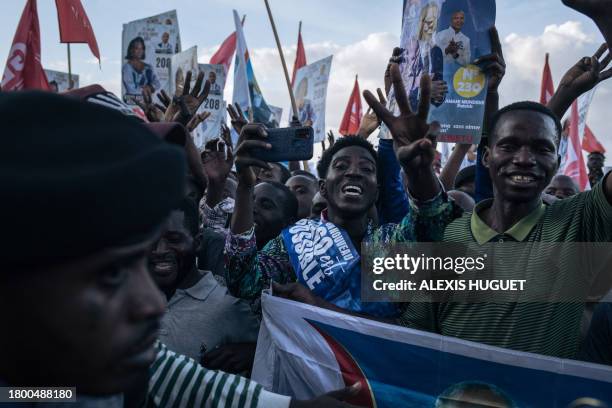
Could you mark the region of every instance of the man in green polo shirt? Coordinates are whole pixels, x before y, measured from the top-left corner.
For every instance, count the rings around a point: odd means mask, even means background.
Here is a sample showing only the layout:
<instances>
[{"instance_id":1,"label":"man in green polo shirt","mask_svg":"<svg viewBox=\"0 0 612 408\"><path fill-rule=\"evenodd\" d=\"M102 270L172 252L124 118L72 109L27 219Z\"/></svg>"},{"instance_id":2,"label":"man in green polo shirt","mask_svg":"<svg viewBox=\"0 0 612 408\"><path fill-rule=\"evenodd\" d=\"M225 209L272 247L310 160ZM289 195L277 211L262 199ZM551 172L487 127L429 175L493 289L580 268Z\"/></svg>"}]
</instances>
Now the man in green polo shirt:
<instances>
[{"instance_id":1,"label":"man in green polo shirt","mask_svg":"<svg viewBox=\"0 0 612 408\"><path fill-rule=\"evenodd\" d=\"M408 190L418 208L418 202L429 199L429 209L432 202L439 201L438 210L439 222L447 225L443 235L435 240L482 245L492 242L612 242L612 177L606 177L591 190L545 207L541 200L541 194L557 171L559 164L558 147L562 127L556 115L544 106L533 102L523 102L511 105L497 112L490 123L488 143L482 162L488 169L493 184L494 198L477 204L473 213L465 213L457 219L455 204L447 201L437 185L433 196L430 184L426 186L419 180L432 173L433 144L424 136L436 125L428 125L424 116L412 113L406 101L399 70L395 66L390 70L401 115L394 117L366 90L365 99L391 131L397 156L408 177ZM458 302L414 302L407 304L398 322L402 325L502 347L567 358L575 357L579 344L579 329L583 306L580 302L489 302L476 303ZM576 268L576 263L560 254L553 286L555 290L587 293L595 281L600 282L601 277ZM516 262L524 261L525 267L515 279L538 278L538 269L549 259L541 259L538 252L533 251L524 259L514 258ZM421 84L421 88L429 86L426 78ZM609 268L602 273L611 274Z\"/></svg>"}]
</instances>

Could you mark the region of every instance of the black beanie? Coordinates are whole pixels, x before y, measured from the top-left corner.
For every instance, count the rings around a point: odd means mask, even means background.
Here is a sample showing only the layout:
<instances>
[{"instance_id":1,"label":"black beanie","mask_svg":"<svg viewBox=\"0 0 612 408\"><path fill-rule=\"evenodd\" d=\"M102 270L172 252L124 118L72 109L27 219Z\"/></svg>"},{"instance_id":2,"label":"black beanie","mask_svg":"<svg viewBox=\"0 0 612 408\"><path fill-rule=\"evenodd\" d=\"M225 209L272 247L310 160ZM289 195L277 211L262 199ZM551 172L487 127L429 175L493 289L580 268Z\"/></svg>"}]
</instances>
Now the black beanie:
<instances>
[{"instance_id":1,"label":"black beanie","mask_svg":"<svg viewBox=\"0 0 612 408\"><path fill-rule=\"evenodd\" d=\"M3 236L0 255L5 273L14 268L44 266L82 257L103 249L138 242L158 228L168 214L180 201L183 195L186 164L182 150L163 141L144 126L114 110L97 105L50 93L29 91L23 92L0 93L0 117L5 126L0 135L0 223Z\"/></svg>"}]
</instances>

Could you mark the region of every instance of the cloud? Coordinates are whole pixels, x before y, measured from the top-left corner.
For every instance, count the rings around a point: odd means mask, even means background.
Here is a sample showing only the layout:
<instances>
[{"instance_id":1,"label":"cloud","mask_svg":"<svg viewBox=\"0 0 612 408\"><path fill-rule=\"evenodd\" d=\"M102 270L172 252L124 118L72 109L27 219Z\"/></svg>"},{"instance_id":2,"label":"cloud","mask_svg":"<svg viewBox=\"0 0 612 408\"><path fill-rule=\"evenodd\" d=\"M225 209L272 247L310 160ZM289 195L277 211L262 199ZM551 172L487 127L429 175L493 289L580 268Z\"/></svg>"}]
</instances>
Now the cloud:
<instances>
[{"instance_id":1,"label":"cloud","mask_svg":"<svg viewBox=\"0 0 612 408\"><path fill-rule=\"evenodd\" d=\"M543 32L536 36L521 35L514 33L507 35L503 41L504 54L507 66L507 73L500 87L500 102L502 106L521 100L538 100L545 54L550 53L550 63L554 81L556 86L565 72L582 57L592 55L600 45L596 37L586 33L581 24L575 21L568 21L559 25L550 25L544 28ZM610 163L612 158L612 140L606 115L609 115L609 99L612 94L612 82L608 81L600 85L596 93L589 112L588 123L598 138L610 153L607 162Z\"/></svg>"}]
</instances>

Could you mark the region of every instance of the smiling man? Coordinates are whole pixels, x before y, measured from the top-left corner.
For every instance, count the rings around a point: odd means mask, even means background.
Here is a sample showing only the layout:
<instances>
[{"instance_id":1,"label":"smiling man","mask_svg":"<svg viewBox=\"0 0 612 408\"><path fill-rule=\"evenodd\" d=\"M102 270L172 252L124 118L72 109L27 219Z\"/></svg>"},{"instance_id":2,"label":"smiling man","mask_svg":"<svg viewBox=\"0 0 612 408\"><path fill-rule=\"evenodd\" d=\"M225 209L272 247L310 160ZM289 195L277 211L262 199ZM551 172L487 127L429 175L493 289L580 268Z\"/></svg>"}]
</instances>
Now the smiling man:
<instances>
[{"instance_id":1,"label":"smiling man","mask_svg":"<svg viewBox=\"0 0 612 408\"><path fill-rule=\"evenodd\" d=\"M605 293L612 281L609 269L605 266L609 259L573 259L570 252L556 254L554 268L550 268L551 258L536 251L524 253L517 258L516 247L507 243L612 242L612 178L607 177L592 190L549 205L542 204L541 194L557 171L559 164L558 147L561 130L561 124L555 115L543 105L531 102L520 102L506 107L498 112L491 122L488 143L483 159L493 184L494 198L480 202L473 211L455 219L451 203L439 207L439 221L449 223L441 239L445 241L481 246L493 243L506 243L502 246L497 246L495 276L504 273L511 273L514 279L525 279L528 285L543 284L553 291L549 302L504 301L494 302L484 300L477 303L446 302L442 303L412 302L406 306L398 322L410 327L437 332L441 334L502 347L566 358L575 358L580 341L580 322L586 298L595 291ZM421 192L418 180L411 179L410 192ZM574 301L560 299L553 293L567 293ZM415 160L414 156L409 160L398 158L404 166ZM396 128L394 137L400 136L400 131ZM413 124L413 135L418 132Z\"/></svg>"},{"instance_id":2,"label":"smiling man","mask_svg":"<svg viewBox=\"0 0 612 408\"><path fill-rule=\"evenodd\" d=\"M362 243L385 243L416 240L418 231L409 213L399 224L388 224L375 228L368 213L378 198L377 154L371 144L364 139L349 137L339 139L333 146L324 152L317 169L321 179L320 194L327 202L327 208L321 215L321 219L303 219L285 229L258 252L258 226L254 224L252 187L255 182L255 176L251 166L268 167L267 163L258 160L251 155L252 148L270 148L265 141L265 127L250 125L243 129L240 143L236 151L236 163L240 179L235 211L226 247L228 285L235 296L257 301L263 289L269 288L272 280L278 283L300 282L314 293L342 309L382 317L389 317L397 314L397 309L393 303L361 303L361 277L360 256ZM421 224L425 233L435 235L441 233L435 221L431 220L431 226L425 221Z\"/></svg>"}]
</instances>

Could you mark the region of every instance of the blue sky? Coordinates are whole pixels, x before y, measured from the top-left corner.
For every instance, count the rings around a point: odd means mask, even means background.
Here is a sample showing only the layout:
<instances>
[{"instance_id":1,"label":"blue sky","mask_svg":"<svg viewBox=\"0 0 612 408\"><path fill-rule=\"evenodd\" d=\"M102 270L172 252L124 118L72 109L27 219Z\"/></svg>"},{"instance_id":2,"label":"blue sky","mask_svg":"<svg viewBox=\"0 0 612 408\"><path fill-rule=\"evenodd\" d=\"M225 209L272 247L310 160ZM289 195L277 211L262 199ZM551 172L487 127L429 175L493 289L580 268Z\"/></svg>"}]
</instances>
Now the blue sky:
<instances>
[{"instance_id":1,"label":"blue sky","mask_svg":"<svg viewBox=\"0 0 612 408\"><path fill-rule=\"evenodd\" d=\"M232 8L247 16L245 30L257 77L268 102L287 108L288 100L273 37L262 0L176 0L120 1L82 0L96 34L103 60L101 71L86 45L72 45L73 71L81 75L81 85L99 83L116 93L119 89L122 23L173 9L177 9L183 49L198 44L200 60L205 63L218 45L233 29ZM308 61L313 61L333 53L332 82L328 91L327 125L332 128L337 127L350 94L354 75L358 74L363 89L382 85L382 73L392 47L398 43L401 23L401 0L270 0L290 67L293 61L298 22L303 20L303 34ZM507 103L521 99L536 99L539 93L540 72L545 52L550 52L555 82L559 80L563 72L581 56L592 53L603 40L594 25L581 15L563 6L560 0L497 0L497 25L504 43L504 49L508 62L508 74L501 88L502 102ZM66 45L60 44L54 0L38 0L39 16L41 28L43 65L49 69L66 70ZM5 0L0 18L0 56L4 64L25 0ZM604 84L597 92L589 118L590 125L612 152L612 136L605 126L606 103L612 95L612 85Z\"/></svg>"}]
</instances>

